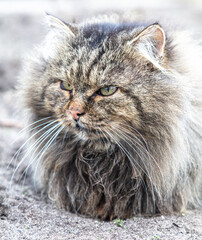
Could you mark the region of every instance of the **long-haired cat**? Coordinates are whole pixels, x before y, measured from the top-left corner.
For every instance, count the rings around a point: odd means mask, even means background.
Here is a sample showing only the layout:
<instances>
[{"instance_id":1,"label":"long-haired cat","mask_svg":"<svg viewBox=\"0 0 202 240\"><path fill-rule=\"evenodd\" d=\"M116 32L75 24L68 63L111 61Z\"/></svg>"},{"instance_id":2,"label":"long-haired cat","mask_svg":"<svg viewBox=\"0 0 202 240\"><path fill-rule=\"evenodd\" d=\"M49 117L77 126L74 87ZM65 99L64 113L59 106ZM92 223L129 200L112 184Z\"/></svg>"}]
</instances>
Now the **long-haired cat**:
<instances>
[{"instance_id":1,"label":"long-haired cat","mask_svg":"<svg viewBox=\"0 0 202 240\"><path fill-rule=\"evenodd\" d=\"M21 101L28 113L30 121L30 132L28 152L29 164L33 171L33 177L39 188L47 193L50 199L70 211L82 214L86 216L108 220L116 218L129 218L134 215L179 212L187 208L200 207L202 202L201 194L202 172L202 135L201 114L202 56L202 48L182 33L166 30L156 23L147 25L130 22L116 22L105 19L90 21L78 24L68 24L52 16L48 15L50 30L44 42L32 55L28 60L21 78L21 84L19 88Z\"/></svg>"}]
</instances>

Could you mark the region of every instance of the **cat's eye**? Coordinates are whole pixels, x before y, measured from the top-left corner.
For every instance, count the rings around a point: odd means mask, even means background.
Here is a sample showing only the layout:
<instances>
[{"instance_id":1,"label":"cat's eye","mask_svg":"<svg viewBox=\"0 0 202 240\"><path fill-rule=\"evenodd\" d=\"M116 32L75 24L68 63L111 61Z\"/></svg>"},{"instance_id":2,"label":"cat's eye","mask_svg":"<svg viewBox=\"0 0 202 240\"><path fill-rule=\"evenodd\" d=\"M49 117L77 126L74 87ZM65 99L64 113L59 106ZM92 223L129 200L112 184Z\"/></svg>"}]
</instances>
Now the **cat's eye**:
<instances>
[{"instance_id":1,"label":"cat's eye","mask_svg":"<svg viewBox=\"0 0 202 240\"><path fill-rule=\"evenodd\" d=\"M103 96L108 96L112 95L117 91L118 87L114 86L106 86L108 87L104 87L100 89L98 93Z\"/></svg>"},{"instance_id":2,"label":"cat's eye","mask_svg":"<svg viewBox=\"0 0 202 240\"><path fill-rule=\"evenodd\" d=\"M73 87L68 83L64 81L61 81L60 86L62 90L71 91L73 90Z\"/></svg>"}]
</instances>

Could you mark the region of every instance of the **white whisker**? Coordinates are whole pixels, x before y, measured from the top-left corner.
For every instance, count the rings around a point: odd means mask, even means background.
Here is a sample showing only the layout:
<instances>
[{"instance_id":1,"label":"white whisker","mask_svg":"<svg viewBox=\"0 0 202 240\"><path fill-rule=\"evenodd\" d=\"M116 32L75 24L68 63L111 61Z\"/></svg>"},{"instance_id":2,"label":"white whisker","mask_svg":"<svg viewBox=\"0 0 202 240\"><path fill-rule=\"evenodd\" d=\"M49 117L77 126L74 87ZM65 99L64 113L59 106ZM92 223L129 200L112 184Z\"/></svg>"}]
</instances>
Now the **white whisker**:
<instances>
[{"instance_id":1,"label":"white whisker","mask_svg":"<svg viewBox=\"0 0 202 240\"><path fill-rule=\"evenodd\" d=\"M134 131L142 138L143 142L148 150L149 148L147 142L140 132L135 128L127 124L121 123L123 122L118 122L118 124L120 124L126 127L128 127Z\"/></svg>"},{"instance_id":2,"label":"white whisker","mask_svg":"<svg viewBox=\"0 0 202 240\"><path fill-rule=\"evenodd\" d=\"M24 169L22 176L25 172L27 175L27 171L33 162L32 158L42 144L43 143L44 143L47 138L53 134L56 129L61 126L62 122L60 122L58 123L49 129L44 133L29 147L29 151L26 154L21 161L22 162L28 157L33 150L34 150L34 151L31 156L30 158L32 160L30 161L29 162L25 170ZM35 151L34 149L35 147Z\"/></svg>"},{"instance_id":3,"label":"white whisker","mask_svg":"<svg viewBox=\"0 0 202 240\"><path fill-rule=\"evenodd\" d=\"M146 199L147 203L146 204L148 209L148 189L146 184L140 172L134 164L137 164L140 169L147 175L147 174L135 160L132 155L128 152L129 151L125 149L123 145L119 142L118 141L113 135L112 133L108 133L110 132L106 130L106 127L105 129L106 133L112 138L124 153L125 153L129 160L133 160L129 162L131 162L131 163L139 174L139 176L141 179L143 184L144 184L146 195Z\"/></svg>"},{"instance_id":4,"label":"white whisker","mask_svg":"<svg viewBox=\"0 0 202 240\"><path fill-rule=\"evenodd\" d=\"M32 139L33 139L34 136L37 135L37 134L45 129L56 122L58 121L56 120L54 121L53 121L36 132L28 138L25 142L18 150L11 159L8 164L7 168L9 167L12 162L15 158L18 158L20 151L24 148L22 147L26 146L27 143Z\"/></svg>"},{"instance_id":5,"label":"white whisker","mask_svg":"<svg viewBox=\"0 0 202 240\"><path fill-rule=\"evenodd\" d=\"M54 134L48 141L36 156L33 160L34 163L35 159L37 159L37 163L35 169L34 175L34 179L36 179L36 176L38 165L43 156L47 150L51 145L53 142L64 128L65 128L65 126L61 126L57 131L57 132L54 133ZM63 122L61 122L61 125L62 125ZM39 156L40 154L40 158Z\"/></svg>"},{"instance_id":6,"label":"white whisker","mask_svg":"<svg viewBox=\"0 0 202 240\"><path fill-rule=\"evenodd\" d=\"M48 117L46 117L33 122L31 124L27 125L26 124L26 128L25 126L22 130L21 129L19 133L23 132L24 131L29 128L35 124L45 120L48 119L53 118L50 116Z\"/></svg>"},{"instance_id":7,"label":"white whisker","mask_svg":"<svg viewBox=\"0 0 202 240\"><path fill-rule=\"evenodd\" d=\"M136 144L136 148L138 148L139 149L141 153L143 153L146 158L148 157L149 159L148 163L150 164L152 170L152 162L156 165L159 170L159 172L161 175L162 178L163 176L163 175L160 167L157 161L152 155L149 151L149 149L148 145L147 145L145 140L141 134L141 137L143 141L143 142L134 134L133 133L128 131L128 129L120 127L120 126L116 124L116 129L120 129L118 130L121 131L128 140L130 140L131 143L135 143ZM131 129L139 133L135 128L131 127ZM144 144L145 142L146 146L145 148ZM138 144L139 147L137 147ZM126 126L128 126L127 124Z\"/></svg>"},{"instance_id":8,"label":"white whisker","mask_svg":"<svg viewBox=\"0 0 202 240\"><path fill-rule=\"evenodd\" d=\"M150 175L146 163L145 165L145 161L150 164L150 166L152 165L150 156L147 151L145 154L145 147L142 146L139 142L135 142L134 139L129 136L125 134L124 133L124 132L120 130L118 126L116 126L115 130L119 132L118 137L122 136L121 139L125 141L129 147L130 146L133 149L141 161L144 166L144 167L146 170L147 174L146 174L151 184L152 193L152 197L155 205L154 193L153 186L152 182L153 182ZM136 165L137 163L140 168L140 165L139 165L136 160ZM143 156L140 155L140 153L143 154ZM139 154L138 150L137 152L138 149L140 152ZM111 123L111 127L113 127L112 125ZM135 146L132 145L135 144ZM141 149L139 148L140 146L141 148ZM142 171L142 168L141 169Z\"/></svg>"},{"instance_id":9,"label":"white whisker","mask_svg":"<svg viewBox=\"0 0 202 240\"><path fill-rule=\"evenodd\" d=\"M16 153L11 160L8 166L9 166L15 157L18 157L19 153L24 146L26 146L27 143L37 134L42 131L46 128L50 126L56 122L58 121L56 120L52 122L39 130L30 137L21 147ZM35 143L31 145L31 148L26 154L20 161L14 171L11 178L10 183L10 187L11 189L11 185L13 181L13 179L17 171L21 165L27 157L32 149L33 149L36 144L36 142L33 142ZM47 131L41 136L39 137L41 138L47 134ZM52 128L48 130L49 132L56 127L54 126L52 127Z\"/></svg>"}]
</instances>

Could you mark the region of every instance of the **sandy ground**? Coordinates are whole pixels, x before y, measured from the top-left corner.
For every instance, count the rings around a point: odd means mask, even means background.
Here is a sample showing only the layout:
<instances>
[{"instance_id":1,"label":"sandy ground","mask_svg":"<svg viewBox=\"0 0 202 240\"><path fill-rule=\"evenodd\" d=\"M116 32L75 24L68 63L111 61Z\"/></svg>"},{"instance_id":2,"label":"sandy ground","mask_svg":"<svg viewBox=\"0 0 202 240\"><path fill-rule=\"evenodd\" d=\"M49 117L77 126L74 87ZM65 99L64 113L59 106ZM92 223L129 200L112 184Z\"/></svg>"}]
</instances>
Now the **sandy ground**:
<instances>
[{"instance_id":1,"label":"sandy ground","mask_svg":"<svg viewBox=\"0 0 202 240\"><path fill-rule=\"evenodd\" d=\"M15 94L16 78L21 67L22 57L30 51L34 44L40 42L43 38L45 31L42 23L42 15L38 14L22 13L6 12L0 16L0 240L31 239L36 240L50 239L62 240L71 239L85 240L118 239L145 239L186 240L191 239L202 240L202 211L187 212L171 216L159 216L151 218L136 217L125 221L103 222L76 215L57 208L49 200L45 200L36 190L30 179L29 173L24 179L23 173L25 166L23 163L15 173L15 170L21 158L14 159L9 166L9 162L14 154L25 140L24 136L19 137L18 133L23 126L22 120L19 112L16 111L16 98ZM201 36L202 31L201 26L202 16L202 12L198 7L187 13L185 8L180 7L171 9L152 9L153 15L162 16L169 18L171 13L175 19L183 19L188 28L194 29L196 38ZM139 14L143 13L147 16L151 12L149 8L143 9L139 8L134 10ZM94 11L82 13L78 16L82 18ZM79 17L71 12L68 18L73 19Z\"/></svg>"}]
</instances>

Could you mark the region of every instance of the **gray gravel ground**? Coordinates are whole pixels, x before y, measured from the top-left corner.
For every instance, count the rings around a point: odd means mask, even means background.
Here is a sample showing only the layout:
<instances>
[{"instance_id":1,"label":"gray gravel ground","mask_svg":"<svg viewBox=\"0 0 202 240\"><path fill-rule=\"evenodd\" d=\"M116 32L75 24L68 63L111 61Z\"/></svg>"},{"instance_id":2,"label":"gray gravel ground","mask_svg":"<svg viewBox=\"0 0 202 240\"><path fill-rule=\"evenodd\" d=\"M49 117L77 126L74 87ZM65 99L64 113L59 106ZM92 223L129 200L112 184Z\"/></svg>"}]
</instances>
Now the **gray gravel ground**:
<instances>
[{"instance_id":1,"label":"gray gravel ground","mask_svg":"<svg viewBox=\"0 0 202 240\"><path fill-rule=\"evenodd\" d=\"M45 239L54 240L79 239L77 240L125 239L145 239L186 240L191 239L202 240L202 211L187 212L171 216L160 216L149 218L137 217L125 221L103 222L96 220L90 219L67 212L52 205L49 200L44 199L35 189L30 180L29 174L24 182L20 178L25 168L23 164L14 175L12 183L11 180L14 170L21 159L14 159L12 163L8 166L9 162L16 151L25 140L23 136L17 138L19 130L23 127L22 119L20 115L16 110L16 93L15 89L17 76L21 67L21 58L30 51L34 44L40 42L43 38L45 29L41 23L43 18L41 14L11 13L8 11L0 15L0 239L5 240L26 239L41 240ZM202 18L202 10L195 8L189 11L183 6L177 8L163 9L155 8L151 9L143 8L134 9L134 13L140 16L148 17L152 14L155 18L162 17L173 20L170 22L177 22L181 24L180 18L187 28L194 30L196 37L200 37L202 32L201 26ZM88 15L92 15L96 10L87 12L78 14L71 13L67 18L72 19L83 18Z\"/></svg>"}]
</instances>

